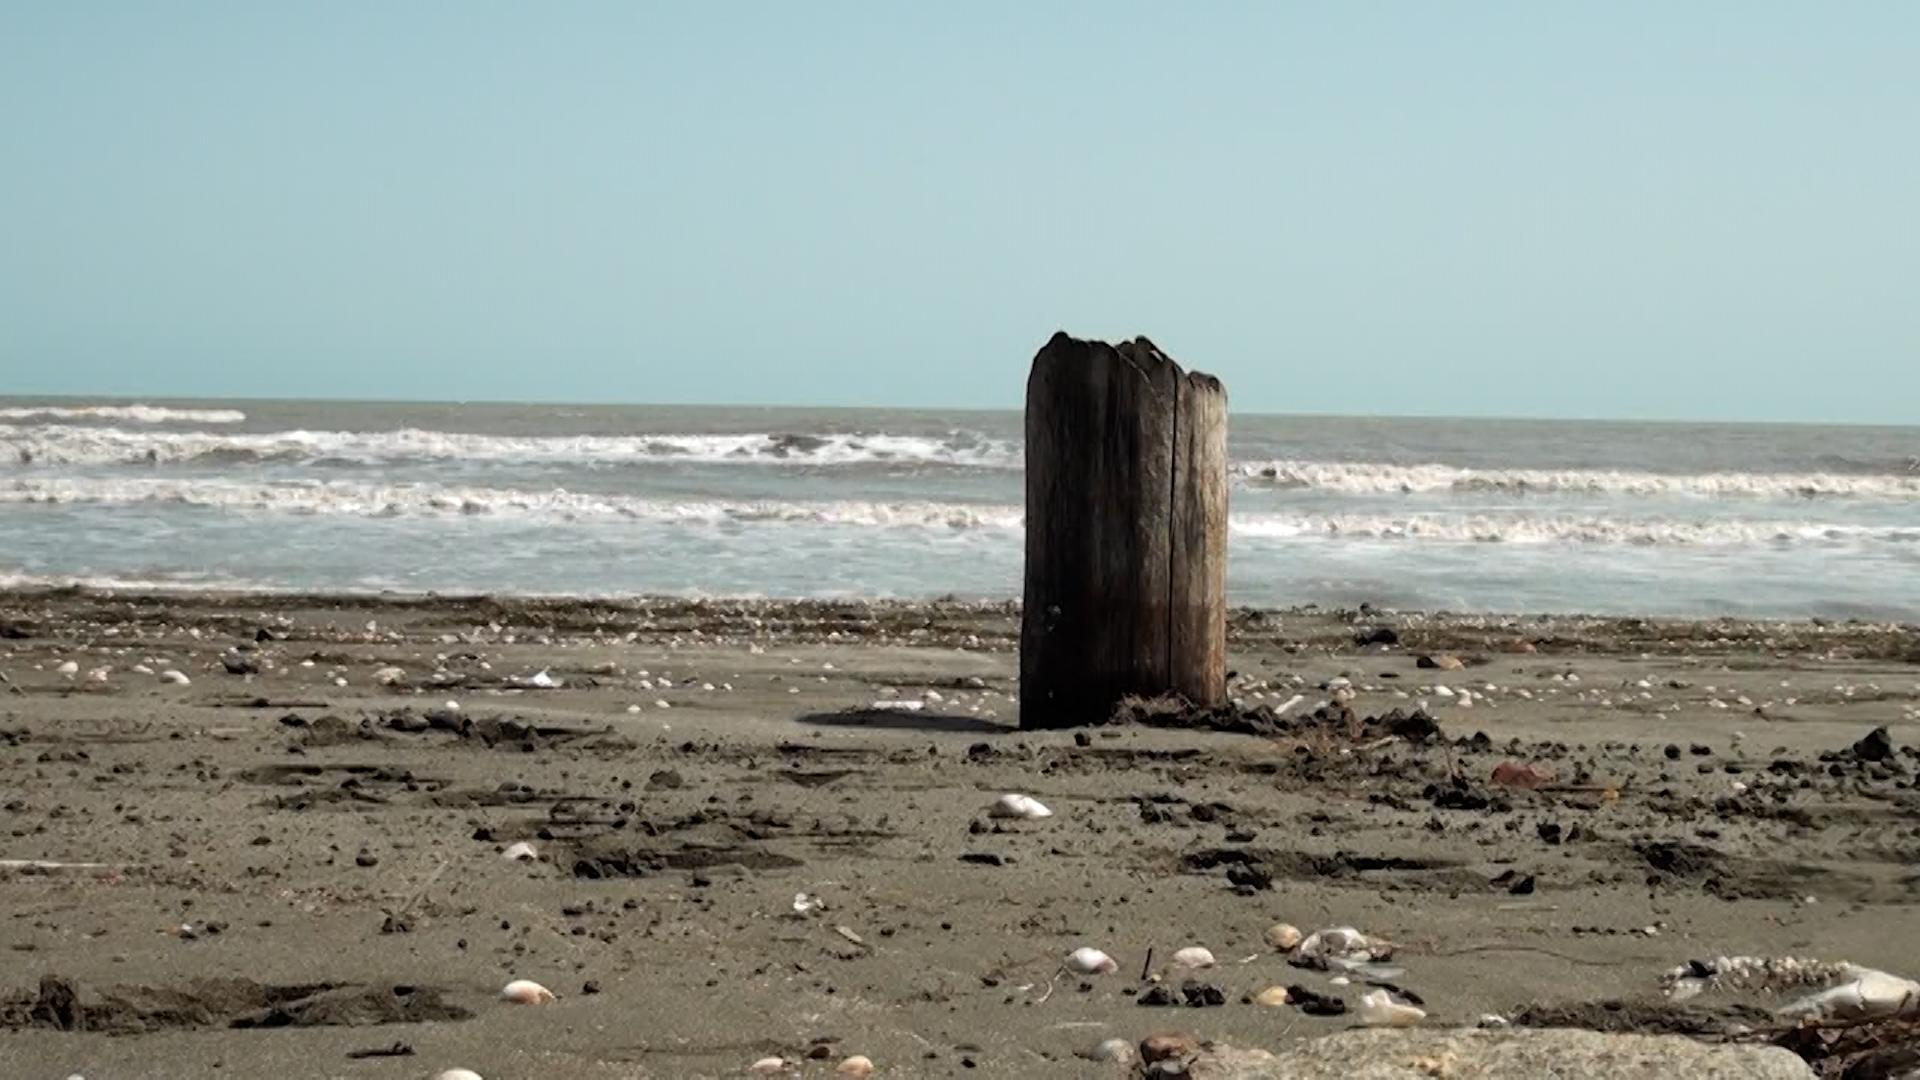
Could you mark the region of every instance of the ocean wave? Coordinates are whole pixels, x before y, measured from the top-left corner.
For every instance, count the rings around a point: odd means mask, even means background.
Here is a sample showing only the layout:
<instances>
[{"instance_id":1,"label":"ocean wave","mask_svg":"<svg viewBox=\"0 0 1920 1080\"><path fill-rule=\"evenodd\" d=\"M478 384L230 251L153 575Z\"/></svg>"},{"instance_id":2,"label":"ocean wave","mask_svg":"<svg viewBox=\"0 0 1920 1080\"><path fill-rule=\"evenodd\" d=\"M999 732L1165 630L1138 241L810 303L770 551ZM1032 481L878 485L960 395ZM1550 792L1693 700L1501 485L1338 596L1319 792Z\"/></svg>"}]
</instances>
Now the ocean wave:
<instances>
[{"instance_id":1,"label":"ocean wave","mask_svg":"<svg viewBox=\"0 0 1920 1080\"><path fill-rule=\"evenodd\" d=\"M369 465L450 460L510 463L605 464L664 462L819 465L874 463L1016 469L1022 464L1018 445L962 431L939 436L773 433L709 435L669 434L550 436L508 436L407 429L368 432L295 430L266 433L160 432L62 425L26 426L0 424L0 462L53 465L132 465L214 462L344 463Z\"/></svg>"},{"instance_id":2,"label":"ocean wave","mask_svg":"<svg viewBox=\"0 0 1920 1080\"><path fill-rule=\"evenodd\" d=\"M558 523L599 521L691 526L812 525L863 528L1017 533L1025 524L1020 506L922 501L820 501L665 499L576 492L435 484L382 484L341 481L258 482L217 479L35 477L0 485L0 503L89 506L161 505L250 513L388 518L490 518ZM1256 541L1361 540L1489 544L1564 544L1715 547L1770 545L1920 545L1920 528L1810 521L1540 514L1511 511L1491 513L1242 513L1229 519L1233 537Z\"/></svg>"},{"instance_id":3,"label":"ocean wave","mask_svg":"<svg viewBox=\"0 0 1920 1080\"><path fill-rule=\"evenodd\" d=\"M843 501L807 502L701 499L673 500L573 492L558 488L538 491L439 484L375 484L340 481L268 483L222 480L34 478L0 486L0 504L109 505L158 504L245 512L372 517L493 517L555 522L621 520L663 524L807 523L882 528L1019 529L1022 515L1016 507L916 501L892 502Z\"/></svg>"},{"instance_id":4,"label":"ocean wave","mask_svg":"<svg viewBox=\"0 0 1920 1080\"><path fill-rule=\"evenodd\" d=\"M1443 513L1412 515L1354 513L1350 514L1270 514L1232 518L1233 535L1282 540L1348 539L1489 544L1575 544L1708 547L1821 544L1887 544L1920 545L1920 526L1910 528L1804 521L1767 521L1732 519L1611 518L1606 516Z\"/></svg>"},{"instance_id":5,"label":"ocean wave","mask_svg":"<svg viewBox=\"0 0 1920 1080\"><path fill-rule=\"evenodd\" d=\"M0 407L0 420L97 420L155 424L179 423L228 424L242 423L248 418L244 412L230 409L180 409L140 404L127 405L61 406L24 406Z\"/></svg>"},{"instance_id":6,"label":"ocean wave","mask_svg":"<svg viewBox=\"0 0 1920 1080\"><path fill-rule=\"evenodd\" d=\"M1804 499L1834 497L1876 500L1920 499L1920 470L1905 474L1775 473L1722 472L1671 474L1624 470L1475 469L1438 464L1398 465L1376 463L1283 461L1237 463L1235 473L1246 480L1279 488L1355 494L1423 494L1427 493L1570 494L1607 496Z\"/></svg>"}]
</instances>

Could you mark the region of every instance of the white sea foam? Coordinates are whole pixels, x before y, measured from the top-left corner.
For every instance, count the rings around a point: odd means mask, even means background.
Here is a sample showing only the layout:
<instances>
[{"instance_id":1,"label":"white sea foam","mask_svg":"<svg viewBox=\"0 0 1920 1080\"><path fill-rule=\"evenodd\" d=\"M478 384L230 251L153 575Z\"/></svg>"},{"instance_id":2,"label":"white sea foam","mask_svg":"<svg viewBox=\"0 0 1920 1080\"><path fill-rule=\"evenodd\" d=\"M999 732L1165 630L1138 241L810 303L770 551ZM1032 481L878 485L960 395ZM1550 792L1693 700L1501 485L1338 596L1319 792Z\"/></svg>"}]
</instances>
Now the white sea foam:
<instances>
[{"instance_id":1,"label":"white sea foam","mask_svg":"<svg viewBox=\"0 0 1920 1080\"><path fill-rule=\"evenodd\" d=\"M229 409L180 409L140 404L127 405L59 406L20 406L0 408L0 420L101 420L153 424L176 423L229 424L245 422L245 412Z\"/></svg>"},{"instance_id":2,"label":"white sea foam","mask_svg":"<svg viewBox=\"0 0 1920 1080\"><path fill-rule=\"evenodd\" d=\"M942 436L871 434L674 434L514 436L407 429L384 431L293 430L264 433L145 430L71 424L20 425L0 423L0 465L88 466L249 463L377 465L442 462L607 466L688 463L839 467L867 464L1018 470L1023 463L1020 443L960 431ZM1865 473L1833 472L1737 472L1668 473L1601 469L1472 468L1448 465L1278 460L1235 464L1235 476L1254 486L1350 495L1455 495L1640 497L1795 500L1841 498L1871 501L1920 501L1920 471ZM100 406L95 409L149 409L145 406ZM182 416L190 410L154 410ZM242 418L236 412L218 422Z\"/></svg>"},{"instance_id":3,"label":"white sea foam","mask_svg":"<svg viewBox=\"0 0 1920 1080\"><path fill-rule=\"evenodd\" d=\"M1409 515L1371 513L1265 514L1232 518L1233 535L1278 540L1309 539L1359 539L1501 544L1544 544L1559 543L1707 547L1820 544L1920 544L1920 525L1910 528L1786 520L1634 518L1570 515L1440 513Z\"/></svg>"},{"instance_id":4,"label":"white sea foam","mask_svg":"<svg viewBox=\"0 0 1920 1080\"><path fill-rule=\"evenodd\" d=\"M808 502L704 499L674 500L572 492L563 489L531 490L436 484L381 484L338 481L271 483L215 479L30 477L0 485L0 504L122 505L153 504L268 513L373 517L500 517L552 522L622 520L662 524L801 523L882 528L1019 529L1022 515L1015 507L917 501L889 502L851 501Z\"/></svg>"},{"instance_id":5,"label":"white sea foam","mask_svg":"<svg viewBox=\"0 0 1920 1080\"><path fill-rule=\"evenodd\" d=\"M926 501L661 499L547 489L535 490L440 484L377 484L341 480L280 482L146 477L22 477L0 484L0 504L157 505L278 514L374 517L497 518L557 523L619 521L667 525L815 525L858 528L1015 532L1024 526L1019 506ZM1697 546L1920 544L1920 528L1813 521L1540 514L1514 511L1487 513L1243 513L1230 518L1234 537L1257 541L1362 539L1401 542Z\"/></svg>"},{"instance_id":6,"label":"white sea foam","mask_svg":"<svg viewBox=\"0 0 1920 1080\"><path fill-rule=\"evenodd\" d=\"M369 432L292 430L268 433L168 432L62 425L28 426L0 424L0 462L55 465L171 464L205 461L332 462L373 465L412 461L592 464L671 462L842 465L872 462L1004 468L1020 466L1018 446L959 431L948 436L775 434L507 436L408 429Z\"/></svg>"},{"instance_id":7,"label":"white sea foam","mask_svg":"<svg viewBox=\"0 0 1920 1080\"><path fill-rule=\"evenodd\" d=\"M1301 489L1350 494L1500 493L1505 494L1561 494L1735 498L1792 498L1847 497L1864 499L1899 500L1920 498L1920 470L1899 474L1789 473L1714 472L1687 474L1668 474L1627 470L1476 469L1437 464L1403 465L1356 462L1316 462L1281 460L1237 464L1234 472L1247 480L1283 489Z\"/></svg>"}]
</instances>

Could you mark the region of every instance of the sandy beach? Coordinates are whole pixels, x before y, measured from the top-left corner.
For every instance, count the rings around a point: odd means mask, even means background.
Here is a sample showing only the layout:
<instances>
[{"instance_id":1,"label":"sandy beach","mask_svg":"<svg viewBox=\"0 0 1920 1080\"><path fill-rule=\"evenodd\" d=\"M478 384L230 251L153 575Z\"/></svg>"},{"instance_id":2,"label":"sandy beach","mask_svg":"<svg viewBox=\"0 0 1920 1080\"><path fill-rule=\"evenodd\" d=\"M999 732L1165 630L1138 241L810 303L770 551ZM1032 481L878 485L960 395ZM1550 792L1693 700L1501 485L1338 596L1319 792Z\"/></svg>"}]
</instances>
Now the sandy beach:
<instances>
[{"instance_id":1,"label":"sandy beach","mask_svg":"<svg viewBox=\"0 0 1920 1080\"><path fill-rule=\"evenodd\" d=\"M1907 977L1920 973L1920 791L1915 788L1920 636L1897 626L1239 611L1232 617L1233 693L1246 711L1202 731L1134 722L1075 732L1015 731L1017 613L1011 605L489 600L153 595L41 590L0 596L6 978L0 981L0 1054L11 1077L424 1076L461 1066L491 1079L737 1075L768 1055L820 1076L859 1053L888 1075L1116 1075L1084 1055L1100 1041L1172 1029L1274 1051L1353 1021L1247 1001L1266 986L1298 986L1352 1003L1362 989L1290 964L1263 939L1270 925L1351 926L1395 944L1393 984L1423 1000L1433 1023L1471 1025L1487 1013L1522 1022L1718 1031L1778 1002L1712 993L1682 1008L1661 1002L1661 974L1694 958L1747 954L1861 961ZM986 812L1005 791L1035 795L1055 816L1008 822ZM1142 1004L1191 980L1220 991L1213 1008ZM1120 970L1083 979L1060 966L1081 945L1105 950ZM542 1007L500 1001L509 979L534 979L558 996ZM1166 971L1174 951L1197 944L1218 958L1204 971ZM1345 678L1354 692L1352 721L1314 711ZM1367 719L1425 704L1440 731ZM1504 761L1526 766L1526 788L1491 781ZM501 856L524 839L537 861Z\"/></svg>"}]
</instances>

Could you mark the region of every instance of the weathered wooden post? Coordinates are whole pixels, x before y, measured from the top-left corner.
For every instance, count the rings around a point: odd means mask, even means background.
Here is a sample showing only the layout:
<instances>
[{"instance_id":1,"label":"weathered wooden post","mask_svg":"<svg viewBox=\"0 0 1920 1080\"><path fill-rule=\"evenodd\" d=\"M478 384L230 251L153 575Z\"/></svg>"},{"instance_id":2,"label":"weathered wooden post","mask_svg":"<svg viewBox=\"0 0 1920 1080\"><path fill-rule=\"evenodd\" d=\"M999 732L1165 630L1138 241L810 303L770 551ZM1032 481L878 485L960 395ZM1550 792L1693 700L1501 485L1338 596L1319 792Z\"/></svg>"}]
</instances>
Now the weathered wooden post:
<instances>
[{"instance_id":1,"label":"weathered wooden post","mask_svg":"<svg viewBox=\"0 0 1920 1080\"><path fill-rule=\"evenodd\" d=\"M1028 730L1104 722L1124 696L1176 693L1201 706L1225 702L1225 577L1227 520L1226 398L1223 385L1210 375L1187 373L1144 337L1115 346L1057 333L1034 357L1026 398L1026 557L1021 652L1020 726Z\"/></svg>"}]
</instances>

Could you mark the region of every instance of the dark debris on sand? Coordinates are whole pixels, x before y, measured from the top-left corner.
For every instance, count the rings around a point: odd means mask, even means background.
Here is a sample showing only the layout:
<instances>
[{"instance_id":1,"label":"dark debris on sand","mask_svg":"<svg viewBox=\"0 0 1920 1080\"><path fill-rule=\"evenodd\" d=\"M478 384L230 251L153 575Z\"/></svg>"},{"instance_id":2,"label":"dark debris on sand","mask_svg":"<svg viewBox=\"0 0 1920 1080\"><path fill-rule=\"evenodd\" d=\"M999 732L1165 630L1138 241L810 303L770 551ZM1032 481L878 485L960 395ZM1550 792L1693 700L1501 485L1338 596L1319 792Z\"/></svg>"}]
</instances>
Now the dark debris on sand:
<instances>
[{"instance_id":1,"label":"dark debris on sand","mask_svg":"<svg viewBox=\"0 0 1920 1080\"><path fill-rule=\"evenodd\" d=\"M1270 737L1328 736L1338 739L1366 742L1393 735L1415 744L1445 738L1441 727L1423 708L1408 712L1399 708L1362 719L1348 706L1329 703L1297 716L1281 716L1271 706L1237 707L1233 705L1198 706L1177 695L1152 698L1127 697L1116 708L1111 721L1115 724Z\"/></svg>"}]
</instances>

